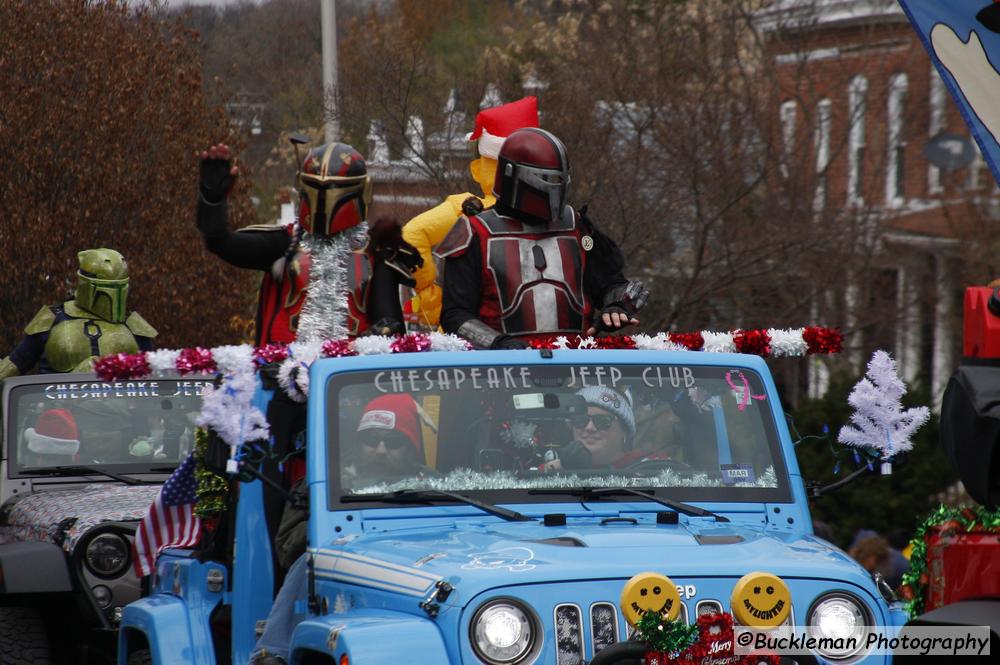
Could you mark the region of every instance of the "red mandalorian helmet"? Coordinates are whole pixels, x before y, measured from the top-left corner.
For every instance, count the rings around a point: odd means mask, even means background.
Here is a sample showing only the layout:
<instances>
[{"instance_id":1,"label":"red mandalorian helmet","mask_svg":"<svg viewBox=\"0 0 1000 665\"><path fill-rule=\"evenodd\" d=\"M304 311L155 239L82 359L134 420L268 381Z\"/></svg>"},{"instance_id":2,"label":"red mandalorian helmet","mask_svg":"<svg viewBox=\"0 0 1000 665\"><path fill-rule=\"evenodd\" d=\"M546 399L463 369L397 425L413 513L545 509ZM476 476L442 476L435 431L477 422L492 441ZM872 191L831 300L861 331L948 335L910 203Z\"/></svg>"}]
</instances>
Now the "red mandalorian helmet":
<instances>
[{"instance_id":1,"label":"red mandalorian helmet","mask_svg":"<svg viewBox=\"0 0 1000 665\"><path fill-rule=\"evenodd\" d=\"M565 147L559 139L548 131L536 128L524 128L513 132L503 143L498 156L498 164L493 192L497 200L498 212L516 217L527 217L546 222L558 219L562 214L570 181L568 160Z\"/></svg>"},{"instance_id":2,"label":"red mandalorian helmet","mask_svg":"<svg viewBox=\"0 0 1000 665\"><path fill-rule=\"evenodd\" d=\"M299 224L307 231L316 235L332 235L353 227L365 221L368 207L372 199L372 184L367 172L364 158L351 146L341 143L328 143L310 150L303 162L297 176L300 198Z\"/></svg>"}]
</instances>

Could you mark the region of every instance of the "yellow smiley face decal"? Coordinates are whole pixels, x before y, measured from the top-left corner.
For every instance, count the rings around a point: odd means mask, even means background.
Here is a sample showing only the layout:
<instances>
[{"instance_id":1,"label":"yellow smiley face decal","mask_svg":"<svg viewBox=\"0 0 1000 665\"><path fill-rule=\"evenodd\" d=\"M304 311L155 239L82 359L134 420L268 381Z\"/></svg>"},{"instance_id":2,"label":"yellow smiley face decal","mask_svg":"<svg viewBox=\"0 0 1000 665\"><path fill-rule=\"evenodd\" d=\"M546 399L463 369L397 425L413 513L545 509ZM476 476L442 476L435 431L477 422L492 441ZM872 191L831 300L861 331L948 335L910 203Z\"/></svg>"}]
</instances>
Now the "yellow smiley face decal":
<instances>
[{"instance_id":1,"label":"yellow smiley face decal","mask_svg":"<svg viewBox=\"0 0 1000 665\"><path fill-rule=\"evenodd\" d=\"M654 611L671 620L676 619L680 611L680 597L675 584L667 577L661 574L652 572L644 572L634 576L624 585L620 601L620 605L626 620L634 627L647 611Z\"/></svg>"},{"instance_id":2,"label":"yellow smiley face decal","mask_svg":"<svg viewBox=\"0 0 1000 665\"><path fill-rule=\"evenodd\" d=\"M790 593L786 584L779 578L771 573L761 572L752 572L742 577L734 587L731 598L731 605L734 616L741 625L753 627L772 628L779 626L787 619L791 608Z\"/></svg>"}]
</instances>

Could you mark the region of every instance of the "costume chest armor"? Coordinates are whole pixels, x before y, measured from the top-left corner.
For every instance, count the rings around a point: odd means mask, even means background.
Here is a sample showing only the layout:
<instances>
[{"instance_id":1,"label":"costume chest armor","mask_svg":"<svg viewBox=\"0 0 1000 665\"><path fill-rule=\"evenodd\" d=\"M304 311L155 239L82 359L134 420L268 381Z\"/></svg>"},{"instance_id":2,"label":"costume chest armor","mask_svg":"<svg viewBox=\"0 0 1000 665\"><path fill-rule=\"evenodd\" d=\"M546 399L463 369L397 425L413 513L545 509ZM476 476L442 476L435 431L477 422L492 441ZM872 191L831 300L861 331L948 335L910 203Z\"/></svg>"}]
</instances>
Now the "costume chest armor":
<instances>
[{"instance_id":1,"label":"costume chest armor","mask_svg":"<svg viewBox=\"0 0 1000 665\"><path fill-rule=\"evenodd\" d=\"M590 313L590 305L585 296L583 285L585 258L575 212L567 205L559 222L542 227L525 224L513 218L500 215L493 208L469 219L481 243L483 262L483 294L478 315L483 321L506 334L517 336L550 333L580 334L586 327Z\"/></svg>"},{"instance_id":2,"label":"costume chest armor","mask_svg":"<svg viewBox=\"0 0 1000 665\"><path fill-rule=\"evenodd\" d=\"M78 318L74 317L56 323L50 331L44 350L44 364L57 372L68 372L84 369L83 365L92 358L118 353L137 353L139 349L138 344L131 330L123 323L114 323L96 318Z\"/></svg>"}]
</instances>

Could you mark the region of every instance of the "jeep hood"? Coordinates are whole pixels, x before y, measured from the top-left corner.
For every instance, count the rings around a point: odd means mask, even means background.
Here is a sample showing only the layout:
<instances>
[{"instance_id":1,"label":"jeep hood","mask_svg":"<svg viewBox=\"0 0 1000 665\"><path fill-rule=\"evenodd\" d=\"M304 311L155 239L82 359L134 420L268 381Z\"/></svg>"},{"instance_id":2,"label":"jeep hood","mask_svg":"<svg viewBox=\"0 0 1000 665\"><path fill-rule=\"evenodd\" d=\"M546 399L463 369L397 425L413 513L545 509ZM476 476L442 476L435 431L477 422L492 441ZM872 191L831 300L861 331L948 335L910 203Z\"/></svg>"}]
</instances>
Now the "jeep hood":
<instances>
[{"instance_id":1,"label":"jeep hood","mask_svg":"<svg viewBox=\"0 0 1000 665\"><path fill-rule=\"evenodd\" d=\"M127 486L116 484L96 483L65 489L43 491L12 498L0 510L0 543L23 541L47 541L60 546L70 553L81 536L98 524L110 521L138 521L144 516L160 489L158 485Z\"/></svg>"},{"instance_id":2,"label":"jeep hood","mask_svg":"<svg viewBox=\"0 0 1000 665\"><path fill-rule=\"evenodd\" d=\"M675 525L621 522L604 524L596 519L573 519L564 527L546 527L538 523L459 524L343 537L317 550L317 569L324 569L336 579L364 585L384 579L391 571L404 593L415 593L441 579L449 581L466 599L486 589L525 584L600 579L626 579L647 569L664 573L675 579L726 576L739 577L751 570L765 570L783 577L815 577L818 571L830 579L861 581L858 565L838 549L818 539L762 525L723 524L701 519ZM375 585L390 590L385 584Z\"/></svg>"}]
</instances>

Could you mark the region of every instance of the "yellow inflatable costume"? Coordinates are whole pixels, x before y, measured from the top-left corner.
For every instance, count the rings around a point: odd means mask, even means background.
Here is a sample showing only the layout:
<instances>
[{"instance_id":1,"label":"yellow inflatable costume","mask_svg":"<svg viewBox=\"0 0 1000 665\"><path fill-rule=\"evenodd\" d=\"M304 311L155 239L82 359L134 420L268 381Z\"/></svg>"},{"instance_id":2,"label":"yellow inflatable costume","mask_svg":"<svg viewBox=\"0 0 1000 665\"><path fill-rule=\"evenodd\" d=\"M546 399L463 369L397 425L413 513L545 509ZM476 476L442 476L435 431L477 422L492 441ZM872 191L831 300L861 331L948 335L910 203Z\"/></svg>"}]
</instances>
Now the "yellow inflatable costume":
<instances>
[{"instance_id":1,"label":"yellow inflatable costume","mask_svg":"<svg viewBox=\"0 0 1000 665\"><path fill-rule=\"evenodd\" d=\"M437 329L442 305L442 288L436 283L437 271L431 254L433 247L442 241L463 211L463 205L479 203L484 209L494 205L493 187L497 163L496 158L504 139L515 130L525 127L538 127L537 98L527 97L515 102L483 110L477 115L475 130L467 136L468 140L478 142L479 158L470 162L470 171L473 178L482 188L482 196L466 192L448 196L442 203L408 221L402 231L404 240L417 249L423 258L423 266L414 273L416 295L409 305L420 325Z\"/></svg>"}]
</instances>

